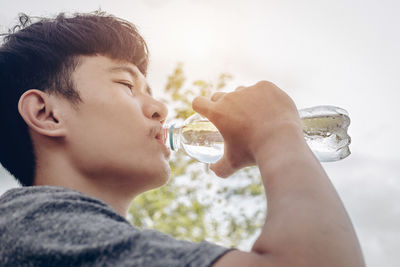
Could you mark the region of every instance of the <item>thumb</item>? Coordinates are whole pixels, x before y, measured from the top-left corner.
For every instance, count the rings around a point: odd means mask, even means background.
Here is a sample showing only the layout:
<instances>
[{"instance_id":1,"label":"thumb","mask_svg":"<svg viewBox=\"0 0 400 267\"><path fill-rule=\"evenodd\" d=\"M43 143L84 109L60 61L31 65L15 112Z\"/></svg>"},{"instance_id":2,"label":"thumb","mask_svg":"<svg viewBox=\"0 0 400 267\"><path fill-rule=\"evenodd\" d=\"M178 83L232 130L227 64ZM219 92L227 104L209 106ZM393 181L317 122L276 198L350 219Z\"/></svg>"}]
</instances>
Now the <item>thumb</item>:
<instances>
[{"instance_id":1,"label":"thumb","mask_svg":"<svg viewBox=\"0 0 400 267\"><path fill-rule=\"evenodd\" d=\"M207 98L202 96L199 96L194 99L192 103L192 107L194 111L206 117L207 117L210 115L212 107L213 107L214 103L215 102L213 102Z\"/></svg>"},{"instance_id":2,"label":"thumb","mask_svg":"<svg viewBox=\"0 0 400 267\"><path fill-rule=\"evenodd\" d=\"M235 171L230 162L228 161L226 156L224 155L220 160L215 163L211 164L210 165L210 169L218 176L222 178L226 178L231 175Z\"/></svg>"}]
</instances>

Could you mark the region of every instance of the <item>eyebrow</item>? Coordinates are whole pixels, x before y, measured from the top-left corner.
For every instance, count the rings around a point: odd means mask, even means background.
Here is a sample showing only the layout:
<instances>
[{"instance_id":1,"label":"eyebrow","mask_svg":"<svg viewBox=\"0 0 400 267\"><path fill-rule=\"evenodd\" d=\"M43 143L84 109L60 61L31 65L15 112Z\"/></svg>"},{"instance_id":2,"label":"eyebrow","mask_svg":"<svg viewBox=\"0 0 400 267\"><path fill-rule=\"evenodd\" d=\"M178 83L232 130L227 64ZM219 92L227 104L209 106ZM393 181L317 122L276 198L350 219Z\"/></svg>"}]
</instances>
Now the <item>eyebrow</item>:
<instances>
[{"instance_id":1,"label":"eyebrow","mask_svg":"<svg viewBox=\"0 0 400 267\"><path fill-rule=\"evenodd\" d=\"M139 78L137 73L131 68L127 66L115 66L117 67L112 67L108 69L111 72L126 72L130 74L134 80L137 80ZM146 82L146 87L145 89L147 93L151 96L152 96L152 90Z\"/></svg>"}]
</instances>

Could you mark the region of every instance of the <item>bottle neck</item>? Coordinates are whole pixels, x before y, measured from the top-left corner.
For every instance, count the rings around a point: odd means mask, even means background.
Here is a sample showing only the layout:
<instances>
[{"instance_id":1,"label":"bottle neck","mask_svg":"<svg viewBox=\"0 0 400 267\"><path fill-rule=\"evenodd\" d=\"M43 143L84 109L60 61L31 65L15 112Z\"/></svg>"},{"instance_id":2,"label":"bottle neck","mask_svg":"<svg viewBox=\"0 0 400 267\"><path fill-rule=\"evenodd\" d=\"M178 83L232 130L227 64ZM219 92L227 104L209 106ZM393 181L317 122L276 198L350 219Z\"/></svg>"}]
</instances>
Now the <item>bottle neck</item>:
<instances>
[{"instance_id":1,"label":"bottle neck","mask_svg":"<svg viewBox=\"0 0 400 267\"><path fill-rule=\"evenodd\" d=\"M180 126L176 127L175 124L173 124L163 129L164 130L163 137L164 144L169 147L172 151L176 151L180 149Z\"/></svg>"}]
</instances>

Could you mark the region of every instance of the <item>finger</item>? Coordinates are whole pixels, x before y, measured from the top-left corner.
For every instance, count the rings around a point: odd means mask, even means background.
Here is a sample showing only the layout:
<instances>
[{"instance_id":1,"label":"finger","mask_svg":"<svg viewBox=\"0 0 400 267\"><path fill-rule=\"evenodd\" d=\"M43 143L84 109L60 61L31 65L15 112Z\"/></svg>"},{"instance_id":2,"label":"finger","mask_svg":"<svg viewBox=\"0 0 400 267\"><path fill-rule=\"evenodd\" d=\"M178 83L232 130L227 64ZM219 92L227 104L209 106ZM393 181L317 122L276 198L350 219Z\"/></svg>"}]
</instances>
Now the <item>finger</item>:
<instances>
[{"instance_id":1,"label":"finger","mask_svg":"<svg viewBox=\"0 0 400 267\"><path fill-rule=\"evenodd\" d=\"M218 100L223 97L226 93L222 92L218 92L214 93L211 97L211 101L215 101L214 102Z\"/></svg>"},{"instance_id":2,"label":"finger","mask_svg":"<svg viewBox=\"0 0 400 267\"><path fill-rule=\"evenodd\" d=\"M239 91L244 89L247 87L244 86L240 86L236 88L235 91Z\"/></svg>"},{"instance_id":3,"label":"finger","mask_svg":"<svg viewBox=\"0 0 400 267\"><path fill-rule=\"evenodd\" d=\"M213 107L214 103L215 102L213 102L207 98L202 96L199 96L194 99L192 103L192 107L194 111L202 115L207 117L209 116L211 112L211 108Z\"/></svg>"},{"instance_id":4,"label":"finger","mask_svg":"<svg viewBox=\"0 0 400 267\"><path fill-rule=\"evenodd\" d=\"M218 176L222 178L226 178L232 174L235 170L234 170L229 162L225 156L223 156L220 160L215 163L211 164L210 165L210 169Z\"/></svg>"}]
</instances>

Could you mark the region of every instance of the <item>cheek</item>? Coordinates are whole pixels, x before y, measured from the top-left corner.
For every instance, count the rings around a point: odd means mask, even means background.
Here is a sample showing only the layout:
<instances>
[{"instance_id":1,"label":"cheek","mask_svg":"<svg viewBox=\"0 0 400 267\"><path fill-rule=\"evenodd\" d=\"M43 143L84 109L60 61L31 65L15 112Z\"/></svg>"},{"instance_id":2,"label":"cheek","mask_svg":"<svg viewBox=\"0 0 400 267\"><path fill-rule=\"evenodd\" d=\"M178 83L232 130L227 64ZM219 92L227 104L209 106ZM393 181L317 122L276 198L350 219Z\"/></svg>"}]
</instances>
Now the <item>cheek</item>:
<instances>
[{"instance_id":1,"label":"cheek","mask_svg":"<svg viewBox=\"0 0 400 267\"><path fill-rule=\"evenodd\" d=\"M88 124L88 126L101 127L105 130L110 132L114 129L135 127L132 125L142 125L144 122L143 112L139 101L122 90L116 90L111 93L99 95L92 99L90 101L83 112L83 116Z\"/></svg>"},{"instance_id":2,"label":"cheek","mask_svg":"<svg viewBox=\"0 0 400 267\"><path fill-rule=\"evenodd\" d=\"M115 95L113 100L92 99L92 101L84 103L82 108L77 113L69 125L71 134L69 140L73 146L87 150L92 149L97 150L104 149L111 153L118 151L122 152L127 148L132 149L133 146L143 146L143 139L146 138L145 118L142 114L140 105L132 100L128 101Z\"/></svg>"},{"instance_id":3,"label":"cheek","mask_svg":"<svg viewBox=\"0 0 400 267\"><path fill-rule=\"evenodd\" d=\"M68 147L71 159L77 168L88 175L103 176L120 174L125 176L137 172L141 172L140 170L145 164L144 159L147 159L149 154L148 147L148 140L139 127L135 129L130 125L122 125L114 122L109 124L103 120L92 120L89 124L86 130L81 129L77 132L73 141Z\"/></svg>"}]
</instances>

